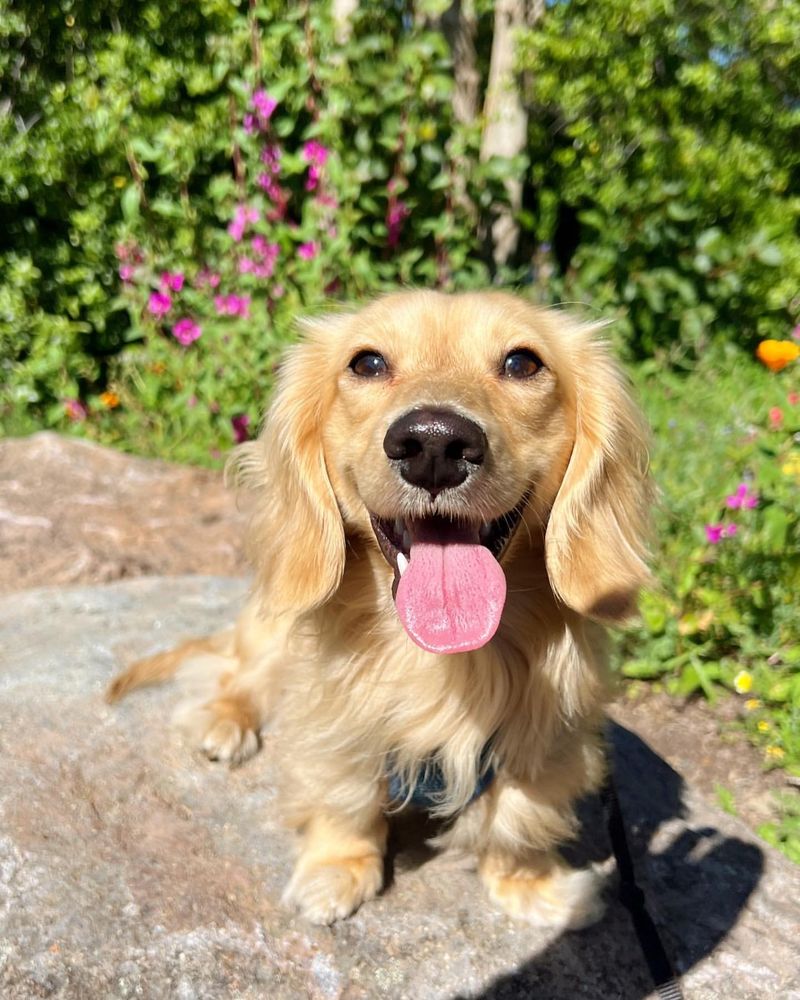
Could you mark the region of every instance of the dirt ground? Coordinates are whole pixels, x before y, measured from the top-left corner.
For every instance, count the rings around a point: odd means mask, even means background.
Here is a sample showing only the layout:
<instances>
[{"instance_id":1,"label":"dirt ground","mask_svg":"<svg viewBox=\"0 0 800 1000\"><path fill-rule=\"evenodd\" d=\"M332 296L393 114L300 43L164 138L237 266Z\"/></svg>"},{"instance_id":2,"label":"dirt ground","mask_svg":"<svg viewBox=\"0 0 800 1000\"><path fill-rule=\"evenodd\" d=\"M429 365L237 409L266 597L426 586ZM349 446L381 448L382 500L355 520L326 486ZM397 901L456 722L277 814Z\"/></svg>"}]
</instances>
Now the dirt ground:
<instances>
[{"instance_id":1,"label":"dirt ground","mask_svg":"<svg viewBox=\"0 0 800 1000\"><path fill-rule=\"evenodd\" d=\"M223 485L221 474L138 458L72 438L42 432L29 438L0 440L0 594L41 586L106 582L131 576L201 574L240 576L248 572L242 544L246 516ZM774 814L773 791L786 786L782 771L765 772L761 755L733 727L740 704L733 696L710 706L704 701L681 702L641 685L623 690L611 710L615 719L638 733L689 782L714 801L720 786L732 793L737 814L754 828Z\"/></svg>"}]
</instances>

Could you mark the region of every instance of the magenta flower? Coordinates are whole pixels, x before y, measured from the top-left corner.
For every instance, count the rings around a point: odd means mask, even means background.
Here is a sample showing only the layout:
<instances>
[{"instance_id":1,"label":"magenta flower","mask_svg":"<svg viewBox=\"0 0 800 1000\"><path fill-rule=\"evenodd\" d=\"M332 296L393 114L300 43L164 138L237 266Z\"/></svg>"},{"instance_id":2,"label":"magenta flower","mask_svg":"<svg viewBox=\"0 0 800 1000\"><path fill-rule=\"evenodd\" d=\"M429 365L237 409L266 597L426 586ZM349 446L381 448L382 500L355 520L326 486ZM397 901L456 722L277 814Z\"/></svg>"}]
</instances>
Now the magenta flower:
<instances>
[{"instance_id":1,"label":"magenta flower","mask_svg":"<svg viewBox=\"0 0 800 1000\"><path fill-rule=\"evenodd\" d=\"M324 166L329 156L330 152L324 145L315 140L310 140L304 144L302 151L302 157L308 162L320 167Z\"/></svg>"},{"instance_id":2,"label":"magenta flower","mask_svg":"<svg viewBox=\"0 0 800 1000\"><path fill-rule=\"evenodd\" d=\"M309 164L309 169L305 187L306 191L312 191L316 189L321 178L321 172L329 156L329 150L323 145L315 140L310 140L304 144L302 151L302 156Z\"/></svg>"},{"instance_id":3,"label":"magenta flower","mask_svg":"<svg viewBox=\"0 0 800 1000\"><path fill-rule=\"evenodd\" d=\"M169 311L172 305L172 301L170 295L164 292L157 291L151 293L148 300L148 311L153 315L157 317L162 317Z\"/></svg>"},{"instance_id":4,"label":"magenta flower","mask_svg":"<svg viewBox=\"0 0 800 1000\"><path fill-rule=\"evenodd\" d=\"M308 242L301 244L298 248L297 253L300 258L304 260L311 260L315 258L319 251L319 245L315 242Z\"/></svg>"},{"instance_id":5,"label":"magenta flower","mask_svg":"<svg viewBox=\"0 0 800 1000\"><path fill-rule=\"evenodd\" d=\"M265 123L270 119L278 104L277 100L270 95L263 89L259 89L253 93L251 101L252 106L258 115L261 122Z\"/></svg>"},{"instance_id":6,"label":"magenta flower","mask_svg":"<svg viewBox=\"0 0 800 1000\"><path fill-rule=\"evenodd\" d=\"M780 429L783 423L784 417L782 410L778 406L770 408L768 415L771 429L776 430Z\"/></svg>"},{"instance_id":7,"label":"magenta flower","mask_svg":"<svg viewBox=\"0 0 800 1000\"><path fill-rule=\"evenodd\" d=\"M184 282L184 274L181 272L171 272L167 271L162 273L160 278L161 290L165 292L170 291L179 292L183 288Z\"/></svg>"},{"instance_id":8,"label":"magenta flower","mask_svg":"<svg viewBox=\"0 0 800 1000\"><path fill-rule=\"evenodd\" d=\"M756 507L758 503L758 494L750 491L748 484L743 482L738 487L735 493L726 497L725 504L730 509L752 509Z\"/></svg>"},{"instance_id":9,"label":"magenta flower","mask_svg":"<svg viewBox=\"0 0 800 1000\"><path fill-rule=\"evenodd\" d=\"M246 414L239 414L231 418L231 422L236 443L240 444L248 440L250 436L249 433L250 417Z\"/></svg>"},{"instance_id":10,"label":"magenta flower","mask_svg":"<svg viewBox=\"0 0 800 1000\"><path fill-rule=\"evenodd\" d=\"M263 149L260 157L262 162L268 168L269 172L276 175L280 173L280 168L281 150L279 146L275 145L269 145Z\"/></svg>"},{"instance_id":11,"label":"magenta flower","mask_svg":"<svg viewBox=\"0 0 800 1000\"><path fill-rule=\"evenodd\" d=\"M195 341L201 336L201 328L195 321L187 317L183 317L172 326L172 334L178 342L184 346L188 346Z\"/></svg>"},{"instance_id":12,"label":"magenta flower","mask_svg":"<svg viewBox=\"0 0 800 1000\"><path fill-rule=\"evenodd\" d=\"M220 285L221 277L219 273L211 272L208 268L204 268L196 275L195 284L198 289L203 289L207 287L216 288Z\"/></svg>"},{"instance_id":13,"label":"magenta flower","mask_svg":"<svg viewBox=\"0 0 800 1000\"><path fill-rule=\"evenodd\" d=\"M135 270L134 265L125 263L119 267L119 275L123 282L128 283L133 281Z\"/></svg>"},{"instance_id":14,"label":"magenta flower","mask_svg":"<svg viewBox=\"0 0 800 1000\"><path fill-rule=\"evenodd\" d=\"M214 304L218 314L236 317L249 318L251 300L250 296L241 296L234 294L228 295L218 295L214 297Z\"/></svg>"},{"instance_id":15,"label":"magenta flower","mask_svg":"<svg viewBox=\"0 0 800 1000\"><path fill-rule=\"evenodd\" d=\"M260 218L260 214L257 209L240 204L236 206L234 213L234 217L227 230L230 236L237 242L241 241L248 224L258 222Z\"/></svg>"},{"instance_id":16,"label":"magenta flower","mask_svg":"<svg viewBox=\"0 0 800 1000\"><path fill-rule=\"evenodd\" d=\"M85 420L88 414L86 406L76 398L69 398L64 400L64 405L66 414L70 420L77 422Z\"/></svg>"},{"instance_id":17,"label":"magenta flower","mask_svg":"<svg viewBox=\"0 0 800 1000\"><path fill-rule=\"evenodd\" d=\"M398 245L404 221L410 214L410 209L406 203L396 198L392 195L389 200L386 217L387 235L387 242L390 247L395 247Z\"/></svg>"},{"instance_id":18,"label":"magenta flower","mask_svg":"<svg viewBox=\"0 0 800 1000\"><path fill-rule=\"evenodd\" d=\"M737 534L738 526L734 523L728 524L706 524L704 528L707 540L711 544L717 544L724 538L729 537L733 537Z\"/></svg>"}]
</instances>

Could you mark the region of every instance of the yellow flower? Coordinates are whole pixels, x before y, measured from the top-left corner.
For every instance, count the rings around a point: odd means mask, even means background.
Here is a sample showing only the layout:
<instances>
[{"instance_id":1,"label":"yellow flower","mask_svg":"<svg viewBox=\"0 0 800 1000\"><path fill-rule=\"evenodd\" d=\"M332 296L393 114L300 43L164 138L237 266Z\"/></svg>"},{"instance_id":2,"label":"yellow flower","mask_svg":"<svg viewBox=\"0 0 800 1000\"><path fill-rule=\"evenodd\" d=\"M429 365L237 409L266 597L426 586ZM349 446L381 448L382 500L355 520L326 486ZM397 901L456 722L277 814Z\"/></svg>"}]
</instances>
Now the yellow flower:
<instances>
[{"instance_id":1,"label":"yellow flower","mask_svg":"<svg viewBox=\"0 0 800 1000\"><path fill-rule=\"evenodd\" d=\"M742 694L747 694L752 690L753 680L752 675L747 671L741 671L734 677L734 687L737 693Z\"/></svg>"},{"instance_id":2,"label":"yellow flower","mask_svg":"<svg viewBox=\"0 0 800 1000\"><path fill-rule=\"evenodd\" d=\"M769 723L765 720L759 720L757 727L760 732L765 733L769 731L770 727Z\"/></svg>"},{"instance_id":3,"label":"yellow flower","mask_svg":"<svg viewBox=\"0 0 800 1000\"><path fill-rule=\"evenodd\" d=\"M756 351L757 358L772 371L776 372L781 370L800 356L800 346L790 341L778 341L770 339L760 342Z\"/></svg>"},{"instance_id":4,"label":"yellow flower","mask_svg":"<svg viewBox=\"0 0 800 1000\"><path fill-rule=\"evenodd\" d=\"M744 706L747 711L753 711L758 709L763 705L760 699L751 698L745 701Z\"/></svg>"},{"instance_id":5,"label":"yellow flower","mask_svg":"<svg viewBox=\"0 0 800 1000\"><path fill-rule=\"evenodd\" d=\"M127 183L127 178L121 175L115 175L113 179L113 186L117 189L123 188Z\"/></svg>"},{"instance_id":6,"label":"yellow flower","mask_svg":"<svg viewBox=\"0 0 800 1000\"><path fill-rule=\"evenodd\" d=\"M795 453L790 455L785 463L781 466L781 470L784 475L799 479L800 479L800 454Z\"/></svg>"},{"instance_id":7,"label":"yellow flower","mask_svg":"<svg viewBox=\"0 0 800 1000\"><path fill-rule=\"evenodd\" d=\"M766 755L771 758L779 760L785 758L785 751L780 747L771 745L766 748Z\"/></svg>"},{"instance_id":8,"label":"yellow flower","mask_svg":"<svg viewBox=\"0 0 800 1000\"><path fill-rule=\"evenodd\" d=\"M112 409L118 407L121 402L117 393L112 391L105 391L99 397L102 404L107 408Z\"/></svg>"},{"instance_id":9,"label":"yellow flower","mask_svg":"<svg viewBox=\"0 0 800 1000\"><path fill-rule=\"evenodd\" d=\"M436 123L430 120L427 120L420 124L419 133L420 138L424 141L431 141L436 137L437 131Z\"/></svg>"}]
</instances>

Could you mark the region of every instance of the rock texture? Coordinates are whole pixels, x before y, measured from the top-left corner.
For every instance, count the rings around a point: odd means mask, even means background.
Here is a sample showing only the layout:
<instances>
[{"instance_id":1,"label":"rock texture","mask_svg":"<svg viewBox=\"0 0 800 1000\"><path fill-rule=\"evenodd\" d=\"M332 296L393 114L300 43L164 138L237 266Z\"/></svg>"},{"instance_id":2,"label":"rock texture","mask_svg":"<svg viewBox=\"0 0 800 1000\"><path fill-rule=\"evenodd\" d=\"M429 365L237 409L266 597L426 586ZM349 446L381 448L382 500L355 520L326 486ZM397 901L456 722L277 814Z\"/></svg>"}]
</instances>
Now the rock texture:
<instances>
[{"instance_id":1,"label":"rock texture","mask_svg":"<svg viewBox=\"0 0 800 1000\"><path fill-rule=\"evenodd\" d=\"M225 490L219 473L130 456L84 441L43 431L30 437L0 441L0 594L27 587L84 582L102 582L148 574L212 573L216 575L242 575L247 569L241 550L245 516L237 510L234 496Z\"/></svg>"},{"instance_id":2,"label":"rock texture","mask_svg":"<svg viewBox=\"0 0 800 1000\"><path fill-rule=\"evenodd\" d=\"M244 590L240 581L196 577L125 581L101 587L32 590L0 599L0 994L5 998L254 998L461 998L562 1000L649 997L653 991L626 913L611 893L604 922L580 933L552 935L513 922L488 905L475 874L449 855L433 855L425 847L420 822L405 822L396 833L389 888L348 922L331 928L311 928L282 909L278 899L291 864L291 840L275 821L269 735L263 753L234 772L194 757L167 726L172 696L168 688L140 692L113 710L101 701L107 679L127 660L230 621ZM611 732L620 796L642 886L682 975L688 999L800 998L800 870L753 838L741 822L710 807L637 737L618 725ZM602 824L590 802L582 852L600 861L609 853Z\"/></svg>"}]
</instances>

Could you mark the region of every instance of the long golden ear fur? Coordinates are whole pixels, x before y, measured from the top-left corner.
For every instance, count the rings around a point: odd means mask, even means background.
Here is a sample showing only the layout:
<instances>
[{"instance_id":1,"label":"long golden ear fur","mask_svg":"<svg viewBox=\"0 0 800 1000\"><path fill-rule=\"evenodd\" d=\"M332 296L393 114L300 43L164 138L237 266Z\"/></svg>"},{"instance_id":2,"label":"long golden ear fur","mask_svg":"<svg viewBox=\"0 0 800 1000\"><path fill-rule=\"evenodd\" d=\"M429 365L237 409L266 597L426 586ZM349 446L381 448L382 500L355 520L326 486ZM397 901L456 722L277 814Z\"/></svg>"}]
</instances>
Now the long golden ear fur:
<instances>
[{"instance_id":1,"label":"long golden ear fur","mask_svg":"<svg viewBox=\"0 0 800 1000\"><path fill-rule=\"evenodd\" d=\"M345 539L342 519L327 472L322 439L322 426L327 405L325 380L320 375L324 365L326 320L315 320L305 325L306 340L290 348L280 366L274 396L258 439L241 446L232 456L226 472L254 495L254 510L249 531L250 555L256 569L258 589L264 605L270 614L301 614L323 604L338 588L345 564Z\"/></svg>"},{"instance_id":2,"label":"long golden ear fur","mask_svg":"<svg viewBox=\"0 0 800 1000\"><path fill-rule=\"evenodd\" d=\"M638 589L650 579L646 561L653 494L648 474L647 437L643 420L630 398L623 376L611 359L603 342L589 340L579 351L581 362L575 376L576 434L572 455L550 515L546 536L546 560L551 583L562 602L582 614L603 621L622 621L634 612Z\"/></svg>"}]
</instances>

